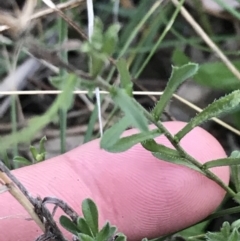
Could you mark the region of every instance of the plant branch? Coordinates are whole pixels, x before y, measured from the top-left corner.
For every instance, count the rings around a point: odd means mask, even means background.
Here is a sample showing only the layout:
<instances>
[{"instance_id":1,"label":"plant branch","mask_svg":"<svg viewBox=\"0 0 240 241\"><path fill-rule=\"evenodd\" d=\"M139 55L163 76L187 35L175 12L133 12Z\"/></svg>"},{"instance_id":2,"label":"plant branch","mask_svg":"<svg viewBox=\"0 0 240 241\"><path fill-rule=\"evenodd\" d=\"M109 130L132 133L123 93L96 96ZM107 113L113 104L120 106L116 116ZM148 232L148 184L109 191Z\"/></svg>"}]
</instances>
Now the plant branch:
<instances>
[{"instance_id":1,"label":"plant branch","mask_svg":"<svg viewBox=\"0 0 240 241\"><path fill-rule=\"evenodd\" d=\"M38 216L35 211L35 208L32 201L33 201L31 197L30 196L26 197L26 193L28 193L25 189L15 178L1 161L0 162L0 178L4 183L8 189L9 193L21 204L28 213L30 216L37 224L41 229L44 233L45 232L45 228L44 225ZM20 185L15 185L18 184Z\"/></svg>"}]
</instances>

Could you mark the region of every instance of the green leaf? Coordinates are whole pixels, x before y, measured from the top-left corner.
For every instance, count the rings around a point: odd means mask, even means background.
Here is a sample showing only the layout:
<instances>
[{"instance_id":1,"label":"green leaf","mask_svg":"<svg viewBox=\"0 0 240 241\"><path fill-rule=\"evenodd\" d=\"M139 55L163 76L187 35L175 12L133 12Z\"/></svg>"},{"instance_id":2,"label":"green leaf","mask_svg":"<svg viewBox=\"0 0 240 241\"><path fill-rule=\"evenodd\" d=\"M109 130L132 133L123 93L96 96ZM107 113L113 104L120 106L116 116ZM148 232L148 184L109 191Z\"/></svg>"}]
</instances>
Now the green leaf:
<instances>
[{"instance_id":1,"label":"green leaf","mask_svg":"<svg viewBox=\"0 0 240 241\"><path fill-rule=\"evenodd\" d=\"M120 139L118 139L116 143L112 144L113 143L109 142L104 146L101 146L101 149L102 148L109 152L115 153L119 152L123 152L129 149L135 145L146 140L154 138L160 135L162 133L157 129L142 133L134 134L130 136L124 137Z\"/></svg>"},{"instance_id":2,"label":"green leaf","mask_svg":"<svg viewBox=\"0 0 240 241\"><path fill-rule=\"evenodd\" d=\"M121 234L117 234L117 236L115 240L116 241L126 241L127 239L125 235ZM147 239L146 241L148 241Z\"/></svg>"},{"instance_id":3,"label":"green leaf","mask_svg":"<svg viewBox=\"0 0 240 241\"><path fill-rule=\"evenodd\" d=\"M234 196L233 200L234 198L234 202L235 200L239 205L240 203L240 192L239 192Z\"/></svg>"},{"instance_id":4,"label":"green leaf","mask_svg":"<svg viewBox=\"0 0 240 241\"><path fill-rule=\"evenodd\" d=\"M103 41L103 31L104 27L102 22L100 18L99 17L95 17L94 22L94 26L93 35L92 33L90 44L92 45L92 49L95 50L101 51L100 50L102 49Z\"/></svg>"},{"instance_id":5,"label":"green leaf","mask_svg":"<svg viewBox=\"0 0 240 241\"><path fill-rule=\"evenodd\" d=\"M36 148L34 146L30 146L30 148L29 148L32 155L35 161L37 158L38 152Z\"/></svg>"},{"instance_id":6,"label":"green leaf","mask_svg":"<svg viewBox=\"0 0 240 241\"><path fill-rule=\"evenodd\" d=\"M96 240L92 237L88 235L81 233L80 234L79 232L78 237L80 240L81 241L94 241Z\"/></svg>"},{"instance_id":7,"label":"green leaf","mask_svg":"<svg viewBox=\"0 0 240 241\"><path fill-rule=\"evenodd\" d=\"M193 80L197 83L217 90L232 91L233 91L240 88L240 84L239 79L237 79L224 63L220 62L215 62L209 63L204 64L201 65L197 75L196 76L195 75ZM240 67L240 61L233 61L233 63L236 67L238 70Z\"/></svg>"},{"instance_id":8,"label":"green leaf","mask_svg":"<svg viewBox=\"0 0 240 241\"><path fill-rule=\"evenodd\" d=\"M93 78L95 78L99 75L100 75L103 70L105 63L106 61L107 63L107 55L103 53L93 52L95 53L91 53L91 74Z\"/></svg>"},{"instance_id":9,"label":"green leaf","mask_svg":"<svg viewBox=\"0 0 240 241\"><path fill-rule=\"evenodd\" d=\"M46 136L45 136L43 137L42 137L39 143L40 145L39 149L39 153L46 153L45 144L45 143L47 140Z\"/></svg>"},{"instance_id":10,"label":"green leaf","mask_svg":"<svg viewBox=\"0 0 240 241\"><path fill-rule=\"evenodd\" d=\"M92 112L91 111L91 115L90 118L88 122L87 131L85 132L84 139L83 143L87 143L87 142L91 141L94 130L95 124L98 118L98 107L96 103L95 106Z\"/></svg>"},{"instance_id":11,"label":"green leaf","mask_svg":"<svg viewBox=\"0 0 240 241\"><path fill-rule=\"evenodd\" d=\"M73 93L70 93L65 97L64 101L60 107L62 110L67 111L70 109L73 104L75 96ZM66 73L64 77L63 85L62 89L64 90L68 88L70 82L74 82L76 83L78 79L78 77L72 74L68 74Z\"/></svg>"},{"instance_id":12,"label":"green leaf","mask_svg":"<svg viewBox=\"0 0 240 241\"><path fill-rule=\"evenodd\" d=\"M240 158L228 157L229 158L225 158L213 160L207 162L203 164L203 168L206 169L213 168L211 167L226 166L239 165L240 163Z\"/></svg>"},{"instance_id":13,"label":"green leaf","mask_svg":"<svg viewBox=\"0 0 240 241\"><path fill-rule=\"evenodd\" d=\"M61 225L67 230L72 233L72 234L77 235L80 231L77 226L78 225L74 224L72 220L65 216L61 216L59 220Z\"/></svg>"},{"instance_id":14,"label":"green leaf","mask_svg":"<svg viewBox=\"0 0 240 241\"><path fill-rule=\"evenodd\" d=\"M147 132L148 130L148 123L146 118L142 112L142 111L126 92L125 90L121 89L117 89L114 91L113 98L114 102L118 105L129 119L131 124L143 132Z\"/></svg>"},{"instance_id":15,"label":"green leaf","mask_svg":"<svg viewBox=\"0 0 240 241\"><path fill-rule=\"evenodd\" d=\"M114 52L117 46L118 38L118 33L121 27L119 23L115 23L111 25L110 25L106 32L104 33L103 37L103 41L102 52L108 54L106 55L111 56Z\"/></svg>"},{"instance_id":16,"label":"green leaf","mask_svg":"<svg viewBox=\"0 0 240 241\"><path fill-rule=\"evenodd\" d=\"M111 227L108 221L96 236L96 241L106 241L110 239L112 237L113 237L117 229L115 228L117 227Z\"/></svg>"},{"instance_id":17,"label":"green leaf","mask_svg":"<svg viewBox=\"0 0 240 241\"><path fill-rule=\"evenodd\" d=\"M189 132L195 127L200 124L212 118L213 117L217 117L224 114L229 113L239 108L240 100L240 90L237 90L213 102L195 117L181 130L175 135L175 137L178 141L180 140Z\"/></svg>"},{"instance_id":18,"label":"green leaf","mask_svg":"<svg viewBox=\"0 0 240 241\"><path fill-rule=\"evenodd\" d=\"M126 61L124 59L120 59L120 61L119 59L116 65L117 65L118 72L119 70L121 84L122 88L124 88L129 95L132 95L132 92L133 84L131 80L131 76L128 69Z\"/></svg>"},{"instance_id":19,"label":"green leaf","mask_svg":"<svg viewBox=\"0 0 240 241\"><path fill-rule=\"evenodd\" d=\"M45 160L45 157L46 153L40 153L42 154L37 154L36 158L36 162L40 162Z\"/></svg>"},{"instance_id":20,"label":"green leaf","mask_svg":"<svg viewBox=\"0 0 240 241\"><path fill-rule=\"evenodd\" d=\"M227 241L239 241L240 239L240 235L237 229L233 229L233 230L230 236L229 236Z\"/></svg>"},{"instance_id":21,"label":"green leaf","mask_svg":"<svg viewBox=\"0 0 240 241\"><path fill-rule=\"evenodd\" d=\"M81 217L80 216L77 220L77 226L81 233L88 234L86 235L92 236L93 236L93 235L88 225L89 224L87 224L85 219Z\"/></svg>"},{"instance_id":22,"label":"green leaf","mask_svg":"<svg viewBox=\"0 0 240 241\"><path fill-rule=\"evenodd\" d=\"M82 202L82 212L87 223L89 228L90 228L93 235L95 237L98 232L98 212L96 204L90 199L88 198Z\"/></svg>"},{"instance_id":23,"label":"green leaf","mask_svg":"<svg viewBox=\"0 0 240 241\"><path fill-rule=\"evenodd\" d=\"M15 156L13 159L13 161L24 165L31 165L32 164L31 161L30 161L27 159L23 157L19 156Z\"/></svg>"},{"instance_id":24,"label":"green leaf","mask_svg":"<svg viewBox=\"0 0 240 241\"><path fill-rule=\"evenodd\" d=\"M240 219L239 219L235 221L231 224L231 229L236 229L234 228L239 229L240 227Z\"/></svg>"},{"instance_id":25,"label":"green leaf","mask_svg":"<svg viewBox=\"0 0 240 241\"><path fill-rule=\"evenodd\" d=\"M144 142L142 142L142 146L146 149L152 152L153 156L154 156L159 159L162 160L172 163L186 166L192 169L202 173L202 171L197 167L191 163L189 163L187 159L183 158L176 150L172 149L160 144L156 143L155 140L148 140Z\"/></svg>"},{"instance_id":26,"label":"green leaf","mask_svg":"<svg viewBox=\"0 0 240 241\"><path fill-rule=\"evenodd\" d=\"M171 98L174 92L176 91L180 84L181 84L186 80L193 76L197 73L199 66L193 63L189 63L180 67L175 67L173 66L171 75L163 94L153 110L152 113L154 115L154 119L158 121L168 102Z\"/></svg>"},{"instance_id":27,"label":"green leaf","mask_svg":"<svg viewBox=\"0 0 240 241\"><path fill-rule=\"evenodd\" d=\"M231 174L232 180L234 184L235 188L237 192L240 192L240 165L234 165L230 167L231 169ZM240 158L240 152L238 151L233 151L230 156L230 157L235 158Z\"/></svg>"},{"instance_id":28,"label":"green leaf","mask_svg":"<svg viewBox=\"0 0 240 241\"><path fill-rule=\"evenodd\" d=\"M1 138L0 153L4 153L7 148L8 150L9 146L21 143L28 142L35 136L35 134L45 127L50 123L51 123L56 116L60 108L68 97L68 95L72 95L72 91L75 89L77 78L73 75L69 75L73 78L69 78L67 86L64 88L62 93L58 95L52 106L48 108L47 112L43 115L36 117L30 119L29 122L28 126L20 130L16 133L10 134L6 136Z\"/></svg>"},{"instance_id":29,"label":"green leaf","mask_svg":"<svg viewBox=\"0 0 240 241\"><path fill-rule=\"evenodd\" d=\"M121 119L115 124L107 130L104 133L102 139L101 137L100 146L101 148L106 149L110 146L116 144L119 139L121 135L126 129L126 128L130 126L130 122L128 116L127 118L126 116Z\"/></svg>"},{"instance_id":30,"label":"green leaf","mask_svg":"<svg viewBox=\"0 0 240 241\"><path fill-rule=\"evenodd\" d=\"M224 222L220 231L221 232L214 232L216 233L208 232L206 235L206 240L209 241L228 241L228 239L231 234L231 227L229 223L228 222Z\"/></svg>"},{"instance_id":31,"label":"green leaf","mask_svg":"<svg viewBox=\"0 0 240 241\"><path fill-rule=\"evenodd\" d=\"M182 165L199 172L203 174L205 173L203 172L196 166L191 163L189 163L186 159L182 158L179 158L175 156L169 156L168 154L164 153L152 153L153 155L154 156L160 160L162 160L172 163L179 165Z\"/></svg>"},{"instance_id":32,"label":"green leaf","mask_svg":"<svg viewBox=\"0 0 240 241\"><path fill-rule=\"evenodd\" d=\"M202 64L199 68L198 72L197 73L193 78L194 81L199 84L205 86L215 89L219 90L232 91L240 88L240 83L239 81L228 68L224 63L220 62L207 62L209 63ZM186 54L177 48L174 52L172 58L172 62L177 66L185 64L189 62L191 60L185 55ZM236 67L238 70L240 67L240 61L234 61L232 62Z\"/></svg>"},{"instance_id":33,"label":"green leaf","mask_svg":"<svg viewBox=\"0 0 240 241\"><path fill-rule=\"evenodd\" d=\"M182 51L178 48L176 48L173 53L172 56L171 61L172 59L173 64L177 66L181 66L187 64L191 61L189 57L187 57L187 55ZM196 74L197 76L197 73Z\"/></svg>"}]
</instances>

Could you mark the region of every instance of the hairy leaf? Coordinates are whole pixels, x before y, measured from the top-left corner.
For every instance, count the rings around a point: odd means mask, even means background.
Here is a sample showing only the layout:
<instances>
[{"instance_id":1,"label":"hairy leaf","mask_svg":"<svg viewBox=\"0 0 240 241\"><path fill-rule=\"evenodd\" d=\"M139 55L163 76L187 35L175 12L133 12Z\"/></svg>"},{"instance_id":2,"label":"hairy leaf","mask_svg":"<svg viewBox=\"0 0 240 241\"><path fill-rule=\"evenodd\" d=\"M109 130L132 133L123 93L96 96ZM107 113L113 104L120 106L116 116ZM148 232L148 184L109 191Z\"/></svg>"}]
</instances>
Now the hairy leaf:
<instances>
[{"instance_id":1,"label":"hairy leaf","mask_svg":"<svg viewBox=\"0 0 240 241\"><path fill-rule=\"evenodd\" d=\"M240 107L240 90L237 90L215 101L207 107L189 122L183 129L178 132L175 136L177 140L180 140L189 132L195 127L200 124L212 118L213 117L217 117L219 116L233 111Z\"/></svg>"},{"instance_id":2,"label":"hairy leaf","mask_svg":"<svg viewBox=\"0 0 240 241\"><path fill-rule=\"evenodd\" d=\"M72 220L65 216L61 216L60 219L60 224L67 230L73 234L77 235L80 231L77 226L78 225L74 224Z\"/></svg>"},{"instance_id":3,"label":"hairy leaf","mask_svg":"<svg viewBox=\"0 0 240 241\"><path fill-rule=\"evenodd\" d=\"M188 79L197 73L198 69L199 68L197 64L191 63L186 64L180 67L175 67L173 66L171 75L167 85L162 96L161 97L159 101L156 105L152 112L156 120L160 120L159 119L167 104L173 94L179 86L181 84L186 80Z\"/></svg>"},{"instance_id":4,"label":"hairy leaf","mask_svg":"<svg viewBox=\"0 0 240 241\"><path fill-rule=\"evenodd\" d=\"M117 67L120 75L120 78L122 89L123 87L130 96L132 93L133 84L131 80L131 78L127 65L126 61L124 59L120 59L117 63Z\"/></svg>"},{"instance_id":5,"label":"hairy leaf","mask_svg":"<svg viewBox=\"0 0 240 241\"><path fill-rule=\"evenodd\" d=\"M91 230L91 231L94 237L98 232L98 212L96 204L90 199L88 198L82 202L82 212L86 221L86 222Z\"/></svg>"},{"instance_id":6,"label":"hairy leaf","mask_svg":"<svg viewBox=\"0 0 240 241\"><path fill-rule=\"evenodd\" d=\"M114 153L119 152L123 152L129 149L135 145L143 141L154 138L160 135L162 133L157 129L155 130L153 130L146 132L134 134L130 136L124 137L118 140L114 143L109 142L104 146L101 145L101 147L110 152Z\"/></svg>"},{"instance_id":7,"label":"hairy leaf","mask_svg":"<svg viewBox=\"0 0 240 241\"><path fill-rule=\"evenodd\" d=\"M116 89L113 94L113 99L115 103L119 106L129 119L131 124L143 132L147 132L148 130L148 123L146 118L142 112L142 110L132 101L131 97L127 94L125 90L121 89Z\"/></svg>"}]
</instances>

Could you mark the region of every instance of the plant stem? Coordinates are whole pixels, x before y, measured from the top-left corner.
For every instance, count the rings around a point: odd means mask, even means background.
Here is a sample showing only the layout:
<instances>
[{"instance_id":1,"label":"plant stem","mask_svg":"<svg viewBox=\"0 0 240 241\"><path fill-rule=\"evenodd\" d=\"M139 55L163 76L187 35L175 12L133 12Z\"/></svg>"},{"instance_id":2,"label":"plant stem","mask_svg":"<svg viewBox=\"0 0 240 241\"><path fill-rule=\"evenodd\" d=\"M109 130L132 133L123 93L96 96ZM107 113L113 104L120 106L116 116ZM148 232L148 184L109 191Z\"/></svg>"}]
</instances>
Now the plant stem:
<instances>
[{"instance_id":1,"label":"plant stem","mask_svg":"<svg viewBox=\"0 0 240 241\"><path fill-rule=\"evenodd\" d=\"M60 145L61 153L65 153L66 151L66 137L67 119L67 111L64 109L60 108L59 113L60 131L60 141L61 141ZM59 42L61 44L67 39L68 29L67 23L61 18L59 18L58 21ZM66 51L62 51L61 54L62 59L67 62L68 60L68 54ZM61 82L62 81L64 81L64 76L66 76L66 71L62 69L60 69L60 75L62 78ZM65 0L64 0L59 1L64 4Z\"/></svg>"},{"instance_id":2,"label":"plant stem","mask_svg":"<svg viewBox=\"0 0 240 241\"><path fill-rule=\"evenodd\" d=\"M212 172L211 171L204 168L203 169L203 165L194 158L187 153L186 152L175 139L171 134L163 125L160 121L156 121L152 115L142 107L140 108L142 108L147 119L149 120L157 126L164 134L173 146L182 156L182 157L186 158L189 162L193 164L197 167L210 179L214 181L225 190L226 190L227 193L233 197L235 197L236 193L227 185L216 175ZM139 106L141 106L137 101L133 99L135 103Z\"/></svg>"}]
</instances>

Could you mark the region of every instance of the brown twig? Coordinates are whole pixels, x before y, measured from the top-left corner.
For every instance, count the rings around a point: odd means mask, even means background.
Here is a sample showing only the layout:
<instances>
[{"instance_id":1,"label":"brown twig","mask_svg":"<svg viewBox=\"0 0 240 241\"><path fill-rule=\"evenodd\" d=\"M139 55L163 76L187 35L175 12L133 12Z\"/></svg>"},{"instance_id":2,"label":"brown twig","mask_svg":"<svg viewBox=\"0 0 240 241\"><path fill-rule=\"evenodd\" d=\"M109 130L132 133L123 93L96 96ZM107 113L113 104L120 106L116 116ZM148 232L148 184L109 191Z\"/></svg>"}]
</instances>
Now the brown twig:
<instances>
[{"instance_id":1,"label":"brown twig","mask_svg":"<svg viewBox=\"0 0 240 241\"><path fill-rule=\"evenodd\" d=\"M0 161L0 178L4 183L8 189L9 193L20 203L29 214L31 217L37 224L41 229L44 233L45 232L45 228L42 221L41 221L39 217L35 212L34 203L33 199L28 192L24 187L17 179L17 178L13 176L5 165Z\"/></svg>"}]
</instances>

